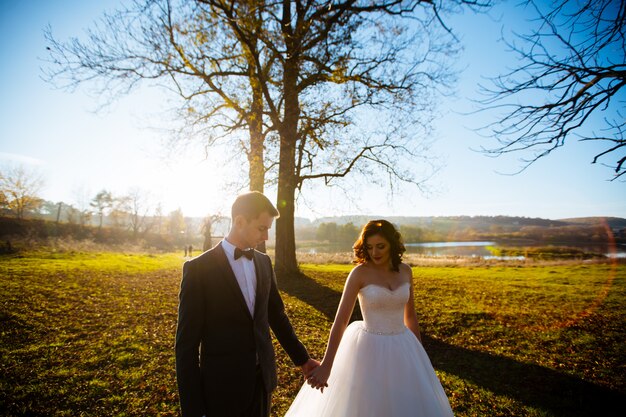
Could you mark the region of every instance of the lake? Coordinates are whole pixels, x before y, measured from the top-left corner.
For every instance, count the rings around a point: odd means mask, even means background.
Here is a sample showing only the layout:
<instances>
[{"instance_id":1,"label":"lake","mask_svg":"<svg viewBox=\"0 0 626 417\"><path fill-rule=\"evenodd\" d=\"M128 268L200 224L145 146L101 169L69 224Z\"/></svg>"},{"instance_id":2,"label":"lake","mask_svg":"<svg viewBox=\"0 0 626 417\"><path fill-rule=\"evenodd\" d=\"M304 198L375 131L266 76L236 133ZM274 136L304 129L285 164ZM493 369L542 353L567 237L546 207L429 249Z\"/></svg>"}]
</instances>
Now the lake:
<instances>
[{"instance_id":1,"label":"lake","mask_svg":"<svg viewBox=\"0 0 626 417\"><path fill-rule=\"evenodd\" d=\"M504 257L493 256L487 247L491 246L496 247L501 246L497 242L491 241L467 241L465 242L437 242L409 243L405 244L407 254L418 254L426 256L455 257L481 257L487 259L524 259L524 256ZM561 246L575 247L591 253L595 253L602 254L609 257L622 258L626 258L626 245L618 245L612 248L607 245L577 245L565 244ZM326 254L352 252L350 245L338 245L328 244L326 245L309 246L298 248L297 252L312 254ZM526 245L536 247L549 245Z\"/></svg>"}]
</instances>

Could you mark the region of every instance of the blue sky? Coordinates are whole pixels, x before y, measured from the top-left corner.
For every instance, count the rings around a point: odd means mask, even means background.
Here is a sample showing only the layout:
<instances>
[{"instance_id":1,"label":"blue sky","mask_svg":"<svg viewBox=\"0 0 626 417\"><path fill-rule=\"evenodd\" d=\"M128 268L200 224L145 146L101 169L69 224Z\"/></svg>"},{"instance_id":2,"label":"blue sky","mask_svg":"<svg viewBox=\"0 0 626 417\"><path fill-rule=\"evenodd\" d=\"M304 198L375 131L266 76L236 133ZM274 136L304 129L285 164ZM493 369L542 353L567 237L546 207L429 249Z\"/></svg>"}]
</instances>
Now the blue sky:
<instances>
[{"instance_id":1,"label":"blue sky","mask_svg":"<svg viewBox=\"0 0 626 417\"><path fill-rule=\"evenodd\" d=\"M220 149L213 150L207 160L199 143L170 150L165 144L170 136L163 130L166 111L171 103L159 88L148 85L96 113L101 102L84 87L73 93L54 89L40 78L45 56L44 27L49 23L58 39L81 35L104 10L117 6L117 1L88 2L75 0L0 0L0 164L22 164L43 174L45 180L43 198L80 205L104 188L121 195L135 186L150 192L153 202L160 202L165 212L179 208L188 216L201 216L217 212L226 213L238 189L228 175L240 171L235 162L223 163ZM501 175L517 171L522 153L494 159L472 150L489 143L470 129L488 120L487 116L465 116L461 113L473 109L469 99L477 97L477 83L516 62L498 39L503 21L512 20L518 30L525 25L523 13L507 4L491 12L492 17L467 14L454 17L450 24L460 34L465 49L458 62L461 71L456 96L442 100L433 151L443 163L441 171L429 182L430 193L422 195L412 186L399 187L392 196L387 187L361 186L350 190L350 200L340 190L317 186L307 188L298 202L297 215L312 218L342 214L363 214L377 216L509 215L530 217L557 218L592 216L626 216L626 183L610 180L610 169L590 162L598 146L574 141L516 176Z\"/></svg>"}]
</instances>

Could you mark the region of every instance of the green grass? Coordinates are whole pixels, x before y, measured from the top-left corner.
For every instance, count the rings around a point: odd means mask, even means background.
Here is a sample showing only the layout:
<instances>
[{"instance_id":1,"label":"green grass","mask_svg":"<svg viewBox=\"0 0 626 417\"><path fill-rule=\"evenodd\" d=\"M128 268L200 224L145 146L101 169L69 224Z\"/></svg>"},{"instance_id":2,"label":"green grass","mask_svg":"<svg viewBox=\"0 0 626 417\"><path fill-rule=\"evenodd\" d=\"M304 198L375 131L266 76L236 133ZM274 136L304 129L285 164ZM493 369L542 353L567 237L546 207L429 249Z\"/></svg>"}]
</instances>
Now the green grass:
<instances>
[{"instance_id":1,"label":"green grass","mask_svg":"<svg viewBox=\"0 0 626 417\"><path fill-rule=\"evenodd\" d=\"M532 263L528 265L428 266L414 267L416 308L424 332L424 345L443 384L457 416L582 416L611 415L603 410L604 404L622 404L626 398L626 265L580 262L557 265ZM183 259L180 254L160 255L73 252L56 254L42 251L0 257L0 370L0 409L10 416L99 416L178 416L173 346L176 321L177 296ZM279 279L288 312L299 335L314 357L322 358L331 323L350 265L324 265L302 264L303 276ZM273 399L273 416L282 416L302 383L301 376L277 345L280 381Z\"/></svg>"},{"instance_id":2,"label":"green grass","mask_svg":"<svg viewBox=\"0 0 626 417\"><path fill-rule=\"evenodd\" d=\"M516 256L522 256L527 259L543 260L568 259L575 259L580 260L587 259L602 258L604 255L597 253L588 252L579 248L564 246L527 247L500 247L488 246L487 249L495 256L507 256L511 257Z\"/></svg>"}]
</instances>

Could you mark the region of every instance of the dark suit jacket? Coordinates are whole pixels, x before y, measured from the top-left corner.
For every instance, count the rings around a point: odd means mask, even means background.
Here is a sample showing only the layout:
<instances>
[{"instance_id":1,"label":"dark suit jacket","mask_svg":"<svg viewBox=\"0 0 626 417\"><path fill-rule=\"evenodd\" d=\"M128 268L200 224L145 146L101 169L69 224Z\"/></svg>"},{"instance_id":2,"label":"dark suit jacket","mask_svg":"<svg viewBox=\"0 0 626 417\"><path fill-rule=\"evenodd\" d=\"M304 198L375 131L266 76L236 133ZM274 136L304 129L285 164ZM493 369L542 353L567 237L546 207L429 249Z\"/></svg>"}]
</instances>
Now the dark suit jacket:
<instances>
[{"instance_id":1,"label":"dark suit jacket","mask_svg":"<svg viewBox=\"0 0 626 417\"><path fill-rule=\"evenodd\" d=\"M308 353L295 334L284 310L284 305L278 291L270 258L265 254L255 251L254 260L257 279L257 287L254 319L250 314L244 298L222 246L219 244L212 249L185 263L179 298L179 307L176 340L176 369L180 400L183 416L214 416L225 417L239 414L252 400L257 362L257 355L266 391L271 394L277 384L276 362L270 334L270 327L285 350L296 365L303 365L309 358Z\"/></svg>"}]
</instances>

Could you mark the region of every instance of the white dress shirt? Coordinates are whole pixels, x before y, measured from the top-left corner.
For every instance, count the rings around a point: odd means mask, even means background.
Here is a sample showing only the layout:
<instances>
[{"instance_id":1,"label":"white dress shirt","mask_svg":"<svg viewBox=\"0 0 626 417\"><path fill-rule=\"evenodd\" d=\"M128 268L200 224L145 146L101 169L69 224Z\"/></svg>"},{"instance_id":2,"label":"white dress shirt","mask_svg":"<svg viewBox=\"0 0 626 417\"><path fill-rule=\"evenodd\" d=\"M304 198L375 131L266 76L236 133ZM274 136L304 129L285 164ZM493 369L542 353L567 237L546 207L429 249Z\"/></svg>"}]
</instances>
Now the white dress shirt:
<instances>
[{"instance_id":1,"label":"white dress shirt","mask_svg":"<svg viewBox=\"0 0 626 417\"><path fill-rule=\"evenodd\" d=\"M236 278L251 315L254 316L254 312L256 293L257 282L254 262L246 257L242 256L236 260L234 259L235 246L226 239L222 239L222 246Z\"/></svg>"}]
</instances>

